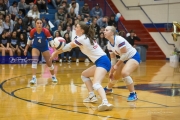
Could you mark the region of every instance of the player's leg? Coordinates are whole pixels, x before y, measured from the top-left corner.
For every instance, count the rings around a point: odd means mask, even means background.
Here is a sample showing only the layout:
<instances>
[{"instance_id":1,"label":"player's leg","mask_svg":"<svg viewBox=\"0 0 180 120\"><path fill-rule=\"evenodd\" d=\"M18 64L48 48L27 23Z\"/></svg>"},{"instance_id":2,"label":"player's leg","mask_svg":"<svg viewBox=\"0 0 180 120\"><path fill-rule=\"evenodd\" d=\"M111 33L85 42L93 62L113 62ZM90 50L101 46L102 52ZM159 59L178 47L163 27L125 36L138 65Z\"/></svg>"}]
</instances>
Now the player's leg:
<instances>
[{"instance_id":1,"label":"player's leg","mask_svg":"<svg viewBox=\"0 0 180 120\"><path fill-rule=\"evenodd\" d=\"M139 63L134 59L130 59L130 61L129 59L123 68L121 72L122 78L122 79L126 85L130 93L129 97L128 97L127 101L133 101L137 100L137 96L134 88L134 84L132 78L131 79L130 74L135 70L136 70L139 65Z\"/></svg>"},{"instance_id":2,"label":"player's leg","mask_svg":"<svg viewBox=\"0 0 180 120\"><path fill-rule=\"evenodd\" d=\"M52 80L53 82L57 82L57 81L54 71L54 67L52 63L53 62L49 60L51 55L49 50L45 50L47 51L42 52L42 54L46 62L46 64L49 68L50 72L52 76Z\"/></svg>"},{"instance_id":3,"label":"player's leg","mask_svg":"<svg viewBox=\"0 0 180 120\"><path fill-rule=\"evenodd\" d=\"M117 70L114 71L113 75L113 79L112 80L110 79L108 84L104 89L107 95L108 94L109 94L113 92L112 87L113 89L113 86L117 83L121 76L121 71L124 66L124 63L120 65Z\"/></svg>"},{"instance_id":4,"label":"player's leg","mask_svg":"<svg viewBox=\"0 0 180 120\"><path fill-rule=\"evenodd\" d=\"M95 93L94 95L93 84L90 78L91 77L93 77L96 69L96 66L94 65L92 66L91 67L87 69L82 72L81 77L82 80L85 84L88 90L89 94L87 98L82 101L84 102L96 102L97 100Z\"/></svg>"},{"instance_id":5,"label":"player's leg","mask_svg":"<svg viewBox=\"0 0 180 120\"><path fill-rule=\"evenodd\" d=\"M30 82L31 84L35 84L37 81L36 76L36 72L37 68L38 58L40 54L40 52L37 48L33 48L32 51L32 75L33 73L32 80Z\"/></svg>"}]
</instances>

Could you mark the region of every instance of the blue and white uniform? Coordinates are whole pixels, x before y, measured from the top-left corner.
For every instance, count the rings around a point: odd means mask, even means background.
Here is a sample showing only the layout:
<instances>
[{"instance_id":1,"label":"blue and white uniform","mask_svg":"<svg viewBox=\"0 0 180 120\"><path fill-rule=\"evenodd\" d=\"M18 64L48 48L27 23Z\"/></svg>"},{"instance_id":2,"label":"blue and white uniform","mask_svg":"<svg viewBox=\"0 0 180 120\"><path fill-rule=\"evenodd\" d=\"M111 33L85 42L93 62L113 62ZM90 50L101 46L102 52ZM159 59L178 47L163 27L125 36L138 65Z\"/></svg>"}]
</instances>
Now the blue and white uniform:
<instances>
[{"instance_id":1,"label":"blue and white uniform","mask_svg":"<svg viewBox=\"0 0 180 120\"><path fill-rule=\"evenodd\" d=\"M91 44L89 38L87 38L83 33L83 35L78 37L77 35L73 41L80 49L82 52L83 53L88 56L91 61L96 64L97 67L102 67L106 69L108 71L110 70L111 66L110 60L109 59L106 54L97 43L97 42L94 41L94 45Z\"/></svg>"},{"instance_id":2,"label":"blue and white uniform","mask_svg":"<svg viewBox=\"0 0 180 120\"><path fill-rule=\"evenodd\" d=\"M113 45L108 41L107 47L110 53L111 55L111 53L115 53L117 55L121 57L121 55L124 53L121 53L120 49L124 47L126 47L127 51L125 54L126 54L126 58L125 61L129 60L130 59L134 59L138 62L140 63L140 56L138 52L137 52L135 48L130 45L127 40L120 36L115 36L114 39L114 45Z\"/></svg>"}]
</instances>

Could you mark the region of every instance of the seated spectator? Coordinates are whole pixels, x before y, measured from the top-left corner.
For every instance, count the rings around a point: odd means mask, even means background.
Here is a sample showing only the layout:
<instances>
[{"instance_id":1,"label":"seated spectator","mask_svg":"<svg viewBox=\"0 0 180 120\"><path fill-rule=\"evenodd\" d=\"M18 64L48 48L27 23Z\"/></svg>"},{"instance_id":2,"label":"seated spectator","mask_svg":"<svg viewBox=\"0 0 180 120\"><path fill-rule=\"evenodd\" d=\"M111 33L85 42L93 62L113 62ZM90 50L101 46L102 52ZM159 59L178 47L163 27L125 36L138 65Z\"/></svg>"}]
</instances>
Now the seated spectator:
<instances>
[{"instance_id":1,"label":"seated spectator","mask_svg":"<svg viewBox=\"0 0 180 120\"><path fill-rule=\"evenodd\" d=\"M15 55L16 52L19 57L21 54L21 52L19 48L19 40L17 36L17 32L15 31L13 31L10 38L10 46L14 55Z\"/></svg>"},{"instance_id":2,"label":"seated spectator","mask_svg":"<svg viewBox=\"0 0 180 120\"><path fill-rule=\"evenodd\" d=\"M4 0L4 3L8 9L10 7L9 0Z\"/></svg>"},{"instance_id":3,"label":"seated spectator","mask_svg":"<svg viewBox=\"0 0 180 120\"><path fill-rule=\"evenodd\" d=\"M21 56L24 56L24 52L27 42L27 37L25 33L20 33L19 46L19 48ZM31 52L31 51L28 50L28 52L32 53Z\"/></svg>"},{"instance_id":4,"label":"seated spectator","mask_svg":"<svg viewBox=\"0 0 180 120\"><path fill-rule=\"evenodd\" d=\"M120 37L121 35L124 39L126 36L125 37L125 33L122 29L121 31L118 32L120 33L118 33Z\"/></svg>"},{"instance_id":5,"label":"seated spectator","mask_svg":"<svg viewBox=\"0 0 180 120\"><path fill-rule=\"evenodd\" d=\"M69 13L67 14L67 18L71 18L73 23L74 23L75 18L76 20L76 15L74 11L74 8L71 8Z\"/></svg>"},{"instance_id":6,"label":"seated spectator","mask_svg":"<svg viewBox=\"0 0 180 120\"><path fill-rule=\"evenodd\" d=\"M65 31L64 32L63 37L65 33L68 33L70 38L72 38L72 33L71 26L67 26Z\"/></svg>"},{"instance_id":7,"label":"seated spectator","mask_svg":"<svg viewBox=\"0 0 180 120\"><path fill-rule=\"evenodd\" d=\"M33 25L33 21L32 17L25 17L24 22L26 27L27 35L29 35L29 32L34 28Z\"/></svg>"},{"instance_id":8,"label":"seated spectator","mask_svg":"<svg viewBox=\"0 0 180 120\"><path fill-rule=\"evenodd\" d=\"M61 0L51 0L51 2L56 10L57 8L58 10L58 6L61 4Z\"/></svg>"},{"instance_id":9,"label":"seated spectator","mask_svg":"<svg viewBox=\"0 0 180 120\"><path fill-rule=\"evenodd\" d=\"M35 4L36 4L40 13L43 14L45 12L41 12L45 10L46 14L49 14L47 8L46 1L44 0L35 0Z\"/></svg>"},{"instance_id":10,"label":"seated spectator","mask_svg":"<svg viewBox=\"0 0 180 120\"><path fill-rule=\"evenodd\" d=\"M62 61L67 62L65 61L70 62L73 60L71 60L73 52L72 49L71 51L65 52L64 55L64 60ZM70 33L65 33L63 37L66 41L66 44L70 43L71 41L69 34ZM67 58L68 58L68 59L67 60Z\"/></svg>"},{"instance_id":11,"label":"seated spectator","mask_svg":"<svg viewBox=\"0 0 180 120\"><path fill-rule=\"evenodd\" d=\"M104 18L100 18L97 20L97 24L101 29L103 27L104 29L107 25L108 27L108 20L106 16L102 17Z\"/></svg>"},{"instance_id":12,"label":"seated spectator","mask_svg":"<svg viewBox=\"0 0 180 120\"><path fill-rule=\"evenodd\" d=\"M78 15L77 18L79 21L84 21L84 20L81 15Z\"/></svg>"},{"instance_id":13,"label":"seated spectator","mask_svg":"<svg viewBox=\"0 0 180 120\"><path fill-rule=\"evenodd\" d=\"M109 20L108 23L109 26L117 26L117 22L115 20L115 15L111 15Z\"/></svg>"},{"instance_id":14,"label":"seated spectator","mask_svg":"<svg viewBox=\"0 0 180 120\"><path fill-rule=\"evenodd\" d=\"M20 33L24 32L25 34L26 32L26 28L25 24L24 24L22 19L20 18L19 18L17 23L15 24L14 31L18 32L17 33L17 36L20 37Z\"/></svg>"},{"instance_id":15,"label":"seated spectator","mask_svg":"<svg viewBox=\"0 0 180 120\"><path fill-rule=\"evenodd\" d=\"M97 3L95 7L93 7L91 11L92 17L100 18L103 17L103 12L98 3Z\"/></svg>"},{"instance_id":16,"label":"seated spectator","mask_svg":"<svg viewBox=\"0 0 180 120\"><path fill-rule=\"evenodd\" d=\"M109 52L107 48L107 46L108 40L104 37L104 33L102 32L101 32L98 39L97 38L97 42L100 46L105 52L108 56L110 58Z\"/></svg>"},{"instance_id":17,"label":"seated spectator","mask_svg":"<svg viewBox=\"0 0 180 120\"><path fill-rule=\"evenodd\" d=\"M66 1L62 1L61 5L63 8L65 14L68 14L69 4L68 5ZM59 7L60 7L60 6L59 5Z\"/></svg>"},{"instance_id":18,"label":"seated spectator","mask_svg":"<svg viewBox=\"0 0 180 120\"><path fill-rule=\"evenodd\" d=\"M66 31L68 26L70 26L71 29L73 25L73 22L71 18L68 18L66 23L65 23L63 27L63 31L65 31ZM67 32L63 32L65 33Z\"/></svg>"},{"instance_id":19,"label":"seated spectator","mask_svg":"<svg viewBox=\"0 0 180 120\"><path fill-rule=\"evenodd\" d=\"M74 11L77 17L79 14L79 5L75 0L71 0L71 4L69 6L69 12L71 8L74 8Z\"/></svg>"},{"instance_id":20,"label":"seated spectator","mask_svg":"<svg viewBox=\"0 0 180 120\"><path fill-rule=\"evenodd\" d=\"M12 32L14 28L14 26L13 19L12 21L10 15L6 15L5 18L4 22L3 23L4 29L7 31Z\"/></svg>"},{"instance_id":21,"label":"seated spectator","mask_svg":"<svg viewBox=\"0 0 180 120\"><path fill-rule=\"evenodd\" d=\"M59 34L60 37L61 35L61 38L64 33L62 30L62 26L60 25L59 25L57 30L56 31L55 30L53 35L55 38L55 34L57 31Z\"/></svg>"},{"instance_id":22,"label":"seated spectator","mask_svg":"<svg viewBox=\"0 0 180 120\"><path fill-rule=\"evenodd\" d=\"M82 7L80 11L80 15L81 15L83 19L89 17L90 17L90 11L89 7L87 3L85 3L83 7Z\"/></svg>"},{"instance_id":23,"label":"seated spectator","mask_svg":"<svg viewBox=\"0 0 180 120\"><path fill-rule=\"evenodd\" d=\"M15 19L18 18L16 19L22 18L20 19L24 19L24 16L22 11L20 9L18 13L19 14L17 14Z\"/></svg>"},{"instance_id":24,"label":"seated spectator","mask_svg":"<svg viewBox=\"0 0 180 120\"><path fill-rule=\"evenodd\" d=\"M38 5L34 5L31 10L28 11L27 16L28 17L31 19L32 19L33 28L34 26L35 28L35 22L34 21L38 18L40 18L40 14L38 9L37 6Z\"/></svg>"},{"instance_id":25,"label":"seated spectator","mask_svg":"<svg viewBox=\"0 0 180 120\"><path fill-rule=\"evenodd\" d=\"M1 35L4 30L3 21L4 20L0 19L0 33Z\"/></svg>"},{"instance_id":26,"label":"seated spectator","mask_svg":"<svg viewBox=\"0 0 180 120\"><path fill-rule=\"evenodd\" d=\"M53 33L51 29L49 24L46 24L45 28L48 29L51 35L52 37L53 35Z\"/></svg>"},{"instance_id":27,"label":"seated spectator","mask_svg":"<svg viewBox=\"0 0 180 120\"><path fill-rule=\"evenodd\" d=\"M13 56L13 53L11 48L10 47L10 42L9 33L5 30L4 30L1 35L0 38L0 44L2 55L3 56L5 56L7 52L8 53L9 53L10 56Z\"/></svg>"},{"instance_id":28,"label":"seated spectator","mask_svg":"<svg viewBox=\"0 0 180 120\"><path fill-rule=\"evenodd\" d=\"M8 14L8 7L7 9L5 2L4 4L4 0L0 0L0 13L4 15L6 15L7 12Z\"/></svg>"},{"instance_id":29,"label":"seated spectator","mask_svg":"<svg viewBox=\"0 0 180 120\"><path fill-rule=\"evenodd\" d=\"M58 7L58 10L55 14L55 24L54 22L55 26L57 26L61 23L64 23L67 17L67 14L64 13L62 5L59 9Z\"/></svg>"},{"instance_id":30,"label":"seated spectator","mask_svg":"<svg viewBox=\"0 0 180 120\"><path fill-rule=\"evenodd\" d=\"M95 37L98 38L99 34L100 28L97 24L97 18L94 17L92 20L92 24L94 27L95 33Z\"/></svg>"},{"instance_id":31,"label":"seated spectator","mask_svg":"<svg viewBox=\"0 0 180 120\"><path fill-rule=\"evenodd\" d=\"M29 5L29 4L33 4L34 2L34 0L26 0L25 3Z\"/></svg>"},{"instance_id":32,"label":"seated spectator","mask_svg":"<svg viewBox=\"0 0 180 120\"><path fill-rule=\"evenodd\" d=\"M13 5L9 7L9 13L11 16L11 18L13 21L18 13L19 9L17 6L18 3L15 1L11 4Z\"/></svg>"},{"instance_id":33,"label":"seated spectator","mask_svg":"<svg viewBox=\"0 0 180 120\"><path fill-rule=\"evenodd\" d=\"M24 16L26 15L26 11L28 11L29 10L32 5L33 7L33 3L26 4L25 1L26 0L20 0L20 2L18 2L18 6L19 10L21 10Z\"/></svg>"},{"instance_id":34,"label":"seated spectator","mask_svg":"<svg viewBox=\"0 0 180 120\"><path fill-rule=\"evenodd\" d=\"M125 39L134 47L136 47L135 42L135 40L140 41L140 38L138 37L137 36L132 29L130 32L130 36L129 36Z\"/></svg>"}]
</instances>

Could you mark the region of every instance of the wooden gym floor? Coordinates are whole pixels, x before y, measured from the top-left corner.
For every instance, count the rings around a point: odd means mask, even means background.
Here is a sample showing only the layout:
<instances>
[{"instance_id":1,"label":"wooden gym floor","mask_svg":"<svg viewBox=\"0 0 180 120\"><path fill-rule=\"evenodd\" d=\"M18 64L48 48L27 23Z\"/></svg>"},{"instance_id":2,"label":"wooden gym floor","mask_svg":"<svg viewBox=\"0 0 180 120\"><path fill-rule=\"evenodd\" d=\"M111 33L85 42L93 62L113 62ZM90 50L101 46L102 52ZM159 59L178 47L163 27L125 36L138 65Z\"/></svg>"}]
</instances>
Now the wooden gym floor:
<instances>
[{"instance_id":1,"label":"wooden gym floor","mask_svg":"<svg viewBox=\"0 0 180 120\"><path fill-rule=\"evenodd\" d=\"M87 97L88 93L87 90L80 77L82 71L88 67L92 65L92 63L88 64L81 62L78 65L74 62L70 64L66 63L54 63L57 78L59 80L57 84L53 84L48 69L45 64L39 64L37 72L38 83L35 85L29 85L29 81L31 78L31 64L24 65L16 64L17 65L8 64L4 65L0 63L0 75L1 73L0 82L1 82L0 87L0 120L117 120L179 120L180 116L180 69L179 65L174 68L170 66L169 62L165 61L146 61L145 63L141 63L139 68L132 74L132 78L134 79L136 91L139 99L135 102L127 102L126 99L129 93L125 86L125 84L120 80L114 88L113 90L113 94L107 96L109 102L113 104L114 108L112 111L98 112L97 107L101 102L101 100L94 104L88 103L82 103L83 99ZM108 79L108 74L102 83L103 87L107 85Z\"/></svg>"}]
</instances>

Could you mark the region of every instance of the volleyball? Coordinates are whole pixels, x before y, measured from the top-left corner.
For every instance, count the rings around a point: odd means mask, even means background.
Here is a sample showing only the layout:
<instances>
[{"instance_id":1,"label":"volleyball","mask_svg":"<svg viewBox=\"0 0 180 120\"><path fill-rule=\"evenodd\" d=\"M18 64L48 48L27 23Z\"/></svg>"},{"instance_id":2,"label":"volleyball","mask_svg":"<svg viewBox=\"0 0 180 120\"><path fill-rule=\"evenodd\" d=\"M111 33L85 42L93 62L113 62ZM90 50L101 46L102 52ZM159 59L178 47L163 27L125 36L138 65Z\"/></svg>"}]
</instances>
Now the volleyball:
<instances>
[{"instance_id":1,"label":"volleyball","mask_svg":"<svg viewBox=\"0 0 180 120\"><path fill-rule=\"evenodd\" d=\"M63 48L66 44L66 40L64 38L60 37L56 37L54 40L54 47L58 50Z\"/></svg>"}]
</instances>

